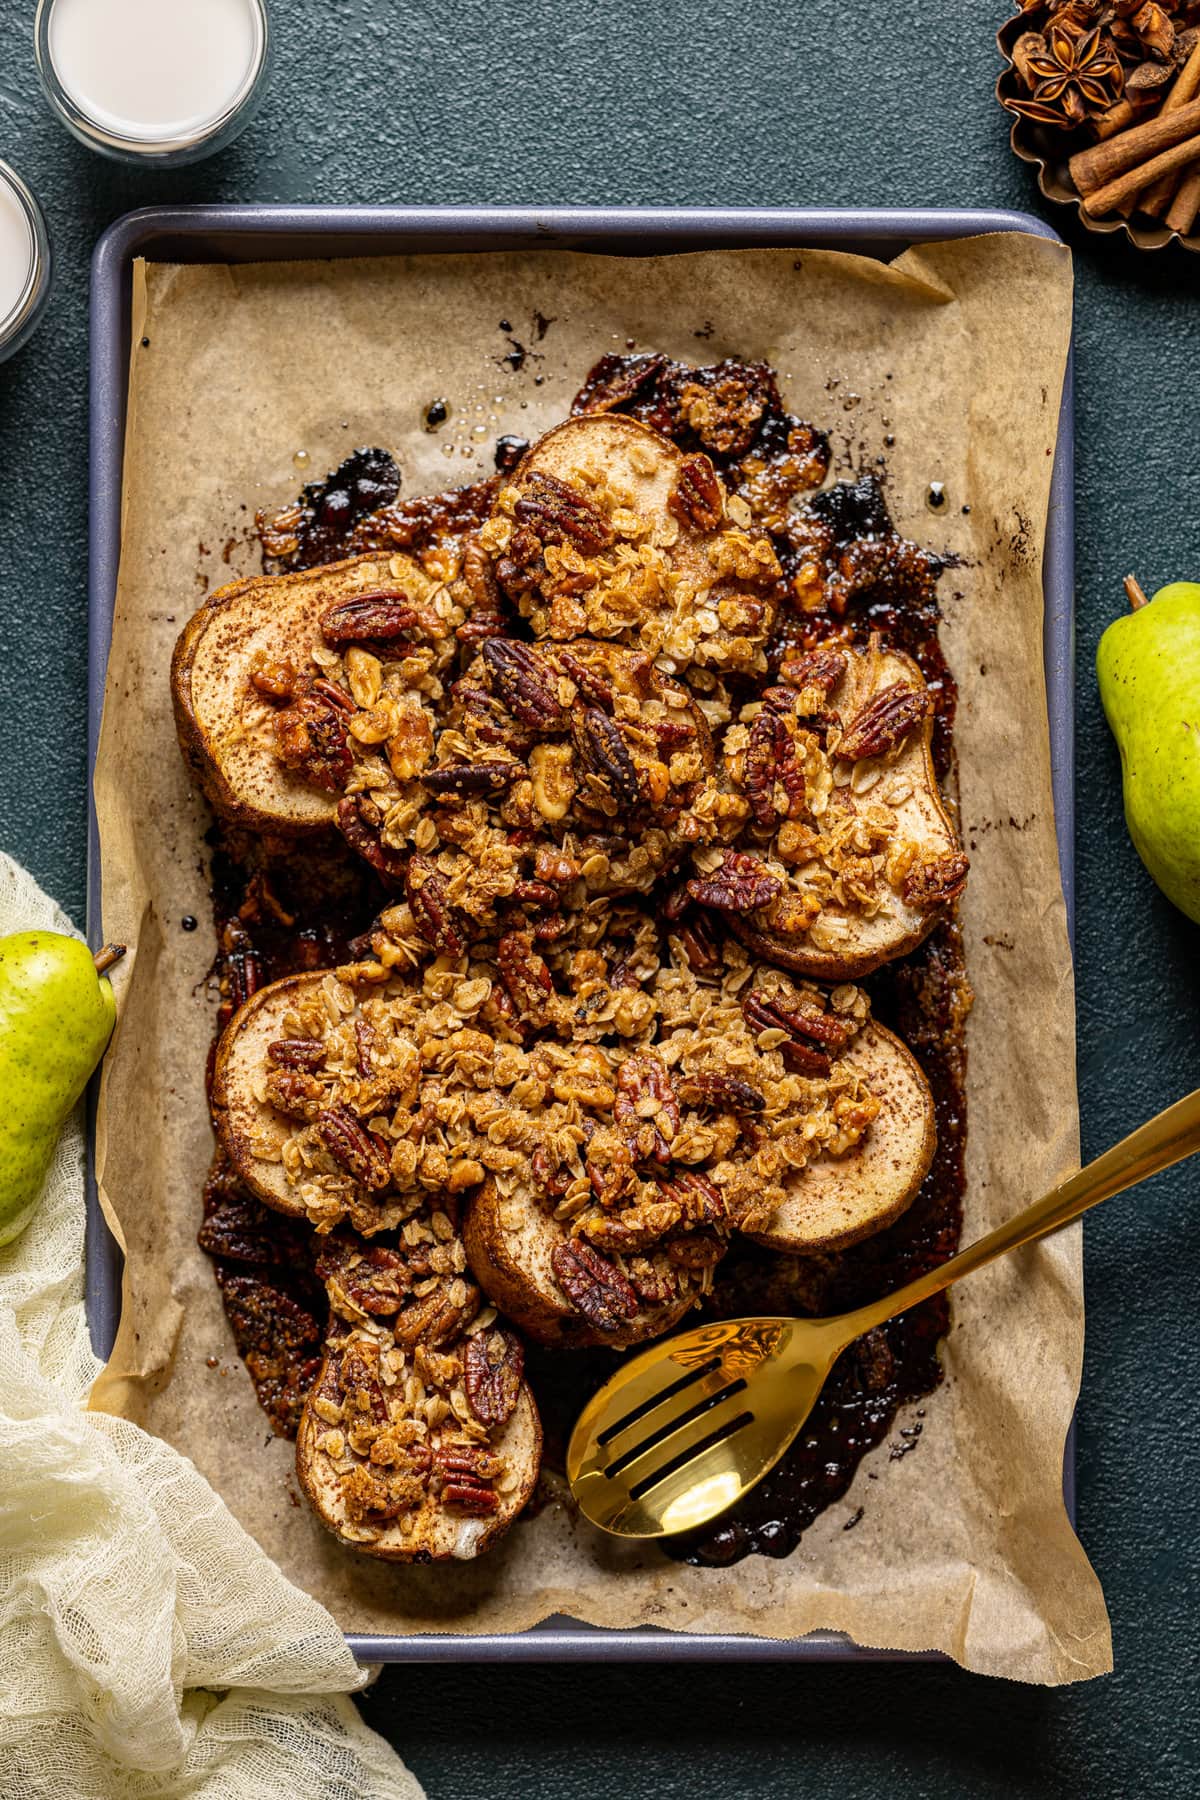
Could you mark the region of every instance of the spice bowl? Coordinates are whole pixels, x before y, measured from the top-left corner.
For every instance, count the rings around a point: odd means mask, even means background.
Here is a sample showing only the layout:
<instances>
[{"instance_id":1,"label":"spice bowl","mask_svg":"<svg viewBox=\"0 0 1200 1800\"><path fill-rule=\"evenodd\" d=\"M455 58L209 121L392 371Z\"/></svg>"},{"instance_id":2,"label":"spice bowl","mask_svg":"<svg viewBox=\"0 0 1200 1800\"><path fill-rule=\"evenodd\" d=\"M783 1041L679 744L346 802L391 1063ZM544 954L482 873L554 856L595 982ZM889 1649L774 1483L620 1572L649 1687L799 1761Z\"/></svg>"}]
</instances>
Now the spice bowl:
<instances>
[{"instance_id":1,"label":"spice bowl","mask_svg":"<svg viewBox=\"0 0 1200 1800\"><path fill-rule=\"evenodd\" d=\"M1097 143L1097 134L1085 125L1067 130L1011 111L1011 102L1029 102L1032 92L1018 70L1015 52L1019 39L1038 27L1038 15L1032 7L1022 7L999 29L996 40L1005 65L996 83L996 96L1011 118L1010 143L1015 156L1035 170L1040 193L1053 204L1073 207L1086 230L1098 235L1123 234L1138 250L1153 251L1174 243L1191 252L1200 252L1200 217L1186 233L1138 212L1115 211L1096 217L1085 208L1085 197L1071 172L1071 160ZM1142 116L1150 120L1156 113L1152 105ZM1114 143L1119 133L1106 139Z\"/></svg>"}]
</instances>

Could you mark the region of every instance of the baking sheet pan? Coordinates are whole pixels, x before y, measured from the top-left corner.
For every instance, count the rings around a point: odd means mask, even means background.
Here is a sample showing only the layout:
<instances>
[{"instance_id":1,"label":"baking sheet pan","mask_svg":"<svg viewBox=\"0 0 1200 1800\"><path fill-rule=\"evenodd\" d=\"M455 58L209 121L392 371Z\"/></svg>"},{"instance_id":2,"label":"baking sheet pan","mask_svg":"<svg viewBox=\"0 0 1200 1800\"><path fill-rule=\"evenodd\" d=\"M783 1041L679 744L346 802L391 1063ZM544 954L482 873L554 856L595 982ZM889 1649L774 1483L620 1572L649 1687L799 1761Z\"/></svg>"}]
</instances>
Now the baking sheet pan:
<instances>
[{"instance_id":1,"label":"baking sheet pan","mask_svg":"<svg viewBox=\"0 0 1200 1800\"><path fill-rule=\"evenodd\" d=\"M836 249L890 260L914 243L1014 230L1059 241L1053 229L1029 215L1004 211L749 209L286 207L247 205L143 209L118 220L98 241L92 264L90 381L89 770L95 765L119 558L124 422L129 369L130 273L133 260L240 263L310 258L545 248L626 255L758 246ZM554 1618L525 1633L472 1636L351 1636L351 1648L364 1661L915 1660L912 1656L865 1650L830 1632L787 1641L743 1636L698 1636L653 1629L610 1631ZM1069 933L1074 931L1073 600L1073 385L1068 363L1058 431L1044 562L1044 650L1057 839ZM116 1331L120 1304L120 1253L100 1213L91 1166L93 1132L89 1130L86 1296L90 1333L98 1356L107 1357ZM88 932L93 944L101 938L99 844L93 803L89 821ZM1074 1429L1065 1451L1064 1486L1068 1514L1074 1519ZM88 1104L94 1125L95 1083Z\"/></svg>"}]
</instances>

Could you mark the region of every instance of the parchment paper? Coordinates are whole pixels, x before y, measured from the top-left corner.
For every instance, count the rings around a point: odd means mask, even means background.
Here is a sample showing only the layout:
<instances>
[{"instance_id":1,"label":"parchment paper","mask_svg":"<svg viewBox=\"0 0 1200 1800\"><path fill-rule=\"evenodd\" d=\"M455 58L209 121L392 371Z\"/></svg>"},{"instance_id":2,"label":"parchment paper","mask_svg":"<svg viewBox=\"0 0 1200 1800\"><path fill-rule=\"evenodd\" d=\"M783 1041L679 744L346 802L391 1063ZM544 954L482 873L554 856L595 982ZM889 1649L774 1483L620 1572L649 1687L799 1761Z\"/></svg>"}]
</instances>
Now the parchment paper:
<instances>
[{"instance_id":1,"label":"parchment paper","mask_svg":"<svg viewBox=\"0 0 1200 1800\"><path fill-rule=\"evenodd\" d=\"M848 1495L813 1524L792 1557L702 1571L613 1545L552 1503L476 1565L404 1570L348 1552L320 1528L296 1493L290 1445L272 1437L233 1347L209 1264L194 1244L211 1141L202 1084L212 1022L204 809L187 781L172 731L167 662L177 631L206 590L257 566L253 509L283 503L360 443L394 448L410 495L485 474L498 432L533 437L565 414L571 394L598 354L631 344L702 362L737 353L776 365L791 409L832 429L836 475L852 474L886 450L890 501L901 529L963 560L943 578L944 642L962 692L957 732L964 832L974 863L965 905L968 967L977 998L970 1026L968 1237L992 1225L1077 1165L1073 989L1053 826L1043 680L1041 559L1072 295L1068 253L1034 237L996 236L912 250L891 266L833 253L760 251L630 261L548 252L235 267L158 265L136 270L121 570L96 788L102 840L104 936L129 942L119 1032L109 1055L98 1139L102 1197L128 1253L121 1337L92 1403L133 1417L189 1455L282 1568L355 1632L517 1630L559 1611L599 1624L790 1636L832 1627L869 1646L943 1650L971 1669L1049 1684L1095 1675L1111 1665L1102 1592L1063 1511L1061 1457L1080 1375L1083 1320L1078 1230L1022 1252L956 1289L942 1388L927 1401L918 1452L894 1459L895 1435L865 1460ZM448 426L426 433L422 413L434 397L450 402ZM946 505L934 515L925 500L931 481L944 483Z\"/></svg>"}]
</instances>

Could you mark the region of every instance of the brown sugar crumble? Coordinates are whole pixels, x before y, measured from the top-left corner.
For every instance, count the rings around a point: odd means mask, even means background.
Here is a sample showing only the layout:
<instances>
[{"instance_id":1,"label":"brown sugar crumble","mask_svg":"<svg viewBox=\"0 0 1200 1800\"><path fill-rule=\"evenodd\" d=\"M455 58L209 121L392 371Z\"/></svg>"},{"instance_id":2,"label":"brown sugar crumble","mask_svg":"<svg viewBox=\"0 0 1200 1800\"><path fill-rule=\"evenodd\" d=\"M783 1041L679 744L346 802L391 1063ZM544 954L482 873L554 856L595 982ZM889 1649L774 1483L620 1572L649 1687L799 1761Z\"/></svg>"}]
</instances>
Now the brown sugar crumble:
<instances>
[{"instance_id":1,"label":"brown sugar crumble","mask_svg":"<svg viewBox=\"0 0 1200 1800\"><path fill-rule=\"evenodd\" d=\"M700 368L652 352L602 356L576 395L571 416L629 418L658 432L682 457L669 517L644 532L619 494L563 492L553 476L522 475L525 440L501 439L492 479L442 494L407 498L390 454L365 448L258 527L268 573L306 570L368 551L412 557L456 600L416 611L406 597L371 595L353 621L327 618L319 669L261 669L254 682L281 761L339 796L336 839L280 847L221 825L211 833L218 1029L262 987L286 975L331 970L326 1001L292 1018L262 1093L289 1122L282 1163L306 1214L295 1222L264 1207L218 1152L204 1190L201 1232L239 1352L274 1432L293 1437L331 1342L318 1408L350 1523L364 1540L431 1491L469 1518L491 1512L506 1477L486 1434L510 1410L522 1375L511 1335L471 1290L472 1350L419 1350L427 1397L457 1406L462 1441L443 1451L379 1412L388 1352L353 1322L392 1317L383 1249L364 1274L363 1247L372 1233L403 1234L443 1157L502 1182L520 1165L577 1247L562 1277L596 1305L589 1257L699 1302L705 1317L838 1311L890 1290L952 1254L960 1237L965 1151L965 1021L970 1002L955 906L966 858L905 862L895 823L906 796L894 759L929 715L937 779L952 778L956 687L938 642L940 558L897 534L875 476L831 485L827 435L786 410L772 369L732 358ZM869 1013L907 1042L931 1086L938 1148L914 1202L896 1223L846 1250L802 1257L765 1250L739 1236L798 1136L844 1148L871 1120L837 1055ZM740 1507L667 1551L703 1566L789 1553L910 1403L936 1388L949 1306L943 1295L873 1331L843 1354L800 1438ZM780 1016L825 1015L821 990L774 969L764 985L727 915L751 914L775 934L836 938L837 914L908 906L939 917L917 948L836 991L815 1038L780 1025ZM544 1416L547 1464L557 1466L577 1411L614 1364L612 1352L530 1349L522 1366ZM702 543L724 595L710 625L679 598L678 537ZM416 1117L402 1039L432 1060L453 1039L453 1061ZM437 1252L436 1279L465 1286L456 1217L438 1246L413 1233L396 1255ZM893 654L912 660L925 685L873 688L860 673ZM698 985L730 1067L691 1045ZM436 954L466 961L453 986L422 987L421 963ZM901 1436L894 1458L918 1447L920 1422ZM469 963L481 933L492 971Z\"/></svg>"}]
</instances>

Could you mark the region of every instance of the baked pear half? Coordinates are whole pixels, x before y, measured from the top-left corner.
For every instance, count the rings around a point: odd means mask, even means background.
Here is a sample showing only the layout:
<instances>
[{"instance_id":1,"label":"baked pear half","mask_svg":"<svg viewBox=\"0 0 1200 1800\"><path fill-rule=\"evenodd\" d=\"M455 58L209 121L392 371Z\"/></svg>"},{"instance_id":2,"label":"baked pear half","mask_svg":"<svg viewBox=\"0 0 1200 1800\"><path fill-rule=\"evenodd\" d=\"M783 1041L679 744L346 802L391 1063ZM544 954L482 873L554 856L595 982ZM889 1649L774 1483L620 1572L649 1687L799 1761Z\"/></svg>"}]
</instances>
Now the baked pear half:
<instances>
[{"instance_id":1,"label":"baked pear half","mask_svg":"<svg viewBox=\"0 0 1200 1800\"><path fill-rule=\"evenodd\" d=\"M564 1348L604 1345L621 1349L661 1335L673 1328L706 1290L703 1275L673 1262L668 1247L649 1246L634 1259L610 1257L554 1216L530 1185L523 1182L506 1195L491 1180L469 1198L464 1215L463 1237L471 1272L489 1298L524 1334L542 1344Z\"/></svg>"},{"instance_id":2,"label":"baked pear half","mask_svg":"<svg viewBox=\"0 0 1200 1800\"><path fill-rule=\"evenodd\" d=\"M745 821L735 850L698 850L687 892L694 901L721 912L741 940L765 960L821 981L853 980L914 949L961 896L969 868L937 785L930 749L933 699L915 662L873 640L868 648L831 644L784 661L780 681L744 710L725 735L724 756L728 787L745 805Z\"/></svg>"},{"instance_id":3,"label":"baked pear half","mask_svg":"<svg viewBox=\"0 0 1200 1800\"><path fill-rule=\"evenodd\" d=\"M636 643L669 675L695 664L715 670L765 671L764 648L774 621L783 580L770 539L754 526L747 502L729 498L710 459L701 452L688 455L648 426L617 413L596 413L570 418L532 445L497 498L496 509L480 533L480 544L492 560L498 587L530 622L535 637L565 642L582 636Z\"/></svg>"},{"instance_id":4,"label":"baked pear half","mask_svg":"<svg viewBox=\"0 0 1200 1800\"><path fill-rule=\"evenodd\" d=\"M543 1433L533 1395L523 1378L521 1343L506 1327L482 1316L459 1338L430 1344L403 1342L378 1318L355 1326L335 1317L318 1375L305 1403L297 1438L296 1465L299 1483L322 1524L349 1547L384 1560L411 1562L470 1560L485 1552L501 1538L532 1496L540 1469Z\"/></svg>"},{"instance_id":5,"label":"baked pear half","mask_svg":"<svg viewBox=\"0 0 1200 1800\"><path fill-rule=\"evenodd\" d=\"M438 1190L452 1196L485 1179L476 1112L504 1103L491 1084L497 1074L516 1082L524 1072L522 1051L497 1044L494 988L487 966L462 959L432 963L417 974L391 974L378 962L295 974L261 988L232 1017L217 1046L211 1090L212 1115L217 1135L236 1172L258 1198L278 1212L307 1219L322 1235L345 1225L368 1238L400 1226Z\"/></svg>"},{"instance_id":6,"label":"baked pear half","mask_svg":"<svg viewBox=\"0 0 1200 1800\"><path fill-rule=\"evenodd\" d=\"M448 588L407 555L368 555L302 572L240 580L214 592L182 630L172 658L171 685L178 737L186 761L217 815L230 824L291 838L328 829L335 823L338 802L360 757L382 753L391 737L412 735L408 714L450 660L455 648L454 629L466 614Z\"/></svg>"},{"instance_id":7,"label":"baked pear half","mask_svg":"<svg viewBox=\"0 0 1200 1800\"><path fill-rule=\"evenodd\" d=\"M322 1524L353 1549L385 1560L420 1563L475 1559L501 1538L526 1505L535 1488L540 1467L542 1430L531 1391L524 1385L511 1418L486 1447L465 1443L457 1435L434 1430L427 1443L432 1480L427 1483L424 1466L412 1470L409 1457L400 1454L387 1466L347 1451L345 1438L318 1417L311 1402L305 1407L298 1435L296 1465L299 1484ZM313 1393L323 1396L339 1378L341 1358L327 1357ZM486 1512L476 1511L486 1495L496 1499Z\"/></svg>"},{"instance_id":8,"label":"baked pear half","mask_svg":"<svg viewBox=\"0 0 1200 1800\"><path fill-rule=\"evenodd\" d=\"M325 1211L314 1192L309 1206L302 1197L303 1188L285 1168L284 1152L300 1125L306 1123L301 1107L307 1107L316 1090L308 1085L321 1058L321 1038L303 1039L298 1022L307 1010L320 1006L325 976L307 972L283 978L258 990L233 1016L217 1044L209 1102L215 1131L236 1173L255 1196L276 1212L325 1224ZM290 1044L293 1063L282 1064L273 1059L273 1045ZM336 1208L328 1223L336 1223L346 1209ZM300 1049L301 1042L313 1042L312 1050ZM272 1094L292 1110L272 1103Z\"/></svg>"},{"instance_id":9,"label":"baked pear half","mask_svg":"<svg viewBox=\"0 0 1200 1800\"><path fill-rule=\"evenodd\" d=\"M851 1148L839 1154L822 1152L797 1173L784 1178L784 1197L761 1228L746 1234L772 1250L802 1255L840 1251L888 1227L908 1209L929 1169L936 1146L934 1104L926 1078L911 1051L896 1035L870 1019L845 1053L845 1060L880 1106L867 1129Z\"/></svg>"}]
</instances>

